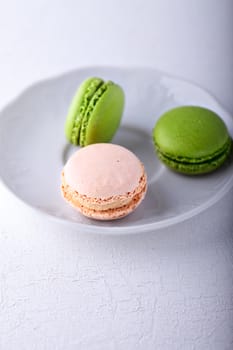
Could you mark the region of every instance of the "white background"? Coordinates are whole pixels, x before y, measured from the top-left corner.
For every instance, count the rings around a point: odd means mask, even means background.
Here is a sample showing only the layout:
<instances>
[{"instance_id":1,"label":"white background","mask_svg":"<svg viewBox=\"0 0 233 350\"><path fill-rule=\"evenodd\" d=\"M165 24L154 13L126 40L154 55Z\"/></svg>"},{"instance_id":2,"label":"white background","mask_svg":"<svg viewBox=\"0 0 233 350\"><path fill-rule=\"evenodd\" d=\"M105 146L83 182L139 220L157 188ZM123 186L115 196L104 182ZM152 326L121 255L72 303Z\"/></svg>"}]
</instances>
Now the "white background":
<instances>
[{"instance_id":1,"label":"white background","mask_svg":"<svg viewBox=\"0 0 233 350\"><path fill-rule=\"evenodd\" d=\"M93 237L75 232L70 232L63 227L55 226L24 208L0 186L0 350L100 349L149 350L233 350L233 261L232 214L233 210L232 191L214 207L193 219L177 226L141 237ZM0 2L0 105L2 106L25 87L35 81L79 66L98 65L143 65L152 66L195 82L209 90L233 114L233 39L233 0L159 0L153 1L113 0L85 1L64 0L16 1Z\"/></svg>"}]
</instances>

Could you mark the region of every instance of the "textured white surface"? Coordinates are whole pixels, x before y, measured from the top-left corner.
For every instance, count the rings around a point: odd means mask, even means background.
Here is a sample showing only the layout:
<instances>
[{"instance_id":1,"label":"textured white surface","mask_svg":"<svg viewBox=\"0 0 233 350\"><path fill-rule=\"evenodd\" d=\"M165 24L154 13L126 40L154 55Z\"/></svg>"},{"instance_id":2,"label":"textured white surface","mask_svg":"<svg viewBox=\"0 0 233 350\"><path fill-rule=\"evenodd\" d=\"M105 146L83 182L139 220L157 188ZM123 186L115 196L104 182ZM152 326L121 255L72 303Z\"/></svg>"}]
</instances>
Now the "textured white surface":
<instances>
[{"instance_id":1,"label":"textured white surface","mask_svg":"<svg viewBox=\"0 0 233 350\"><path fill-rule=\"evenodd\" d=\"M75 349L94 350L145 350L233 350L233 216L232 191L212 209L181 225L145 236L125 237L104 237L83 235L45 221L26 209L0 186L0 350L71 350ZM233 87L232 66L232 0L217 0L97 1L49 1L9 1L1 4L0 19L1 94L0 101L1 106L29 82L84 64L149 64L196 81L216 94L220 101L233 113L232 96Z\"/></svg>"},{"instance_id":2,"label":"textured white surface","mask_svg":"<svg viewBox=\"0 0 233 350\"><path fill-rule=\"evenodd\" d=\"M0 348L4 349L97 349L101 350L120 349L161 349L178 350L182 349L231 350L233 342L232 330L233 314L233 281L232 268L233 264L232 233L229 227L233 225L232 217L233 205L226 207L225 201L232 202L232 193L213 208L211 219L207 211L190 222L146 236L124 237L91 236L79 234L48 223L19 205L6 195L5 190L1 192L5 199L0 201L1 221L0 255L1 277L1 304L0 323L1 327ZM12 220L6 220L10 213L15 215Z\"/></svg>"}]
</instances>

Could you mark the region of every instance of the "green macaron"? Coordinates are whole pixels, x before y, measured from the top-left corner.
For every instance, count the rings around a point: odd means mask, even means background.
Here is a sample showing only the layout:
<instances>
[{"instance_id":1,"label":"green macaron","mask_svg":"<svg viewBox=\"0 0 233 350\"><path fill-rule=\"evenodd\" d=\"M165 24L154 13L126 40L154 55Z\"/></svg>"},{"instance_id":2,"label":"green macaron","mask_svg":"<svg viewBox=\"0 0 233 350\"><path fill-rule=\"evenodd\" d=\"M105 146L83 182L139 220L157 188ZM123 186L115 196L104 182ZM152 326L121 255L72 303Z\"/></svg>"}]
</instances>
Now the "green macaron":
<instances>
[{"instance_id":1,"label":"green macaron","mask_svg":"<svg viewBox=\"0 0 233 350\"><path fill-rule=\"evenodd\" d=\"M191 175L201 174L210 172L216 169L222 165L230 154L232 145L232 141L225 124L221 118L214 112L206 108L195 106L182 106L170 110L164 113L158 120L153 130L153 138L156 152L160 160L168 167L178 172Z\"/></svg>"},{"instance_id":2,"label":"green macaron","mask_svg":"<svg viewBox=\"0 0 233 350\"><path fill-rule=\"evenodd\" d=\"M72 100L68 113L65 125L65 134L68 141L75 145L85 146L94 143L104 142L103 143L111 141L119 126L122 117L124 106L124 93L121 87L111 81L105 81L97 77L90 77L81 84Z\"/></svg>"}]
</instances>

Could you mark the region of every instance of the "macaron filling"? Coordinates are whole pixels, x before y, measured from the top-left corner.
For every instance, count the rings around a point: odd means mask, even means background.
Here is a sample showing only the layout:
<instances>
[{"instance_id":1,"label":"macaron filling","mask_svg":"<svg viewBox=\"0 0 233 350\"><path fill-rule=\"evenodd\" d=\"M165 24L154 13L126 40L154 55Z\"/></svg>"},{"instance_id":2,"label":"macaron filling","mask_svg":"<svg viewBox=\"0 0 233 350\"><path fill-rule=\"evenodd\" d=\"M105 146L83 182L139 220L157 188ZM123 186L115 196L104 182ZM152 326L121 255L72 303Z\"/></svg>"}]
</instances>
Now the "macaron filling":
<instances>
[{"instance_id":1,"label":"macaron filling","mask_svg":"<svg viewBox=\"0 0 233 350\"><path fill-rule=\"evenodd\" d=\"M190 174L195 174L212 171L221 165L226 159L229 155L231 151L232 147L232 141L230 137L229 137L225 145L217 152L211 155L207 155L206 157L198 158L191 158L180 156L175 157L170 154L161 151L161 150L157 144L155 144L158 156L164 163L170 167L175 169L181 172L185 172L189 171Z\"/></svg>"},{"instance_id":2,"label":"macaron filling","mask_svg":"<svg viewBox=\"0 0 233 350\"><path fill-rule=\"evenodd\" d=\"M115 196L110 198L100 199L96 198L92 198L82 195L75 191L65 182L64 173L62 175L62 192L65 199L75 208L88 217L100 220L110 220L122 218L132 212L141 202L144 199L147 188L146 177L145 172L142 176L138 186L135 191L130 194Z\"/></svg>"},{"instance_id":3,"label":"macaron filling","mask_svg":"<svg viewBox=\"0 0 233 350\"><path fill-rule=\"evenodd\" d=\"M138 203L139 200L142 200L146 191L146 176L144 172L142 176L136 189L131 193L127 193L124 195L113 196L108 198L95 198L86 196L81 194L74 190L65 182L64 172L62 175L62 183L63 193L65 193L65 198L75 207L85 208L88 210L96 212L102 212L100 213L111 211L117 209L122 209L130 206L134 203Z\"/></svg>"},{"instance_id":4,"label":"macaron filling","mask_svg":"<svg viewBox=\"0 0 233 350\"><path fill-rule=\"evenodd\" d=\"M81 104L75 112L74 111L75 118L73 122L73 126L72 130L71 139L72 143L78 145L79 143L80 136L80 132L82 121L84 117L89 104L92 98L98 90L104 83L104 81L98 78L96 78L91 81L90 82L88 87L87 87L82 99Z\"/></svg>"},{"instance_id":5,"label":"macaron filling","mask_svg":"<svg viewBox=\"0 0 233 350\"><path fill-rule=\"evenodd\" d=\"M90 102L84 106L86 107L83 107L83 116L80 129L79 136L79 142L80 146L85 146L85 139L86 129L90 118L95 107L100 99L104 94L107 90L107 88L111 85L113 85L113 82L109 81L100 85L99 87L92 96L92 98L88 101Z\"/></svg>"}]
</instances>

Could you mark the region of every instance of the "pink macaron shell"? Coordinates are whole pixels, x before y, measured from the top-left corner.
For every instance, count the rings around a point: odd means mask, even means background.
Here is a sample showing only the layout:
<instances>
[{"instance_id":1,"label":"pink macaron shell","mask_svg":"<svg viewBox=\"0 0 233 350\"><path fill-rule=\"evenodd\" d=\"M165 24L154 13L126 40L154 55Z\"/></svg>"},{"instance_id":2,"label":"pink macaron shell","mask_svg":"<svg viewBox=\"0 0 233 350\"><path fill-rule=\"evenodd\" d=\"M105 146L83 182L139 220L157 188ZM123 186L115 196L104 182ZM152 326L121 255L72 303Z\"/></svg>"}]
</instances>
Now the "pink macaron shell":
<instances>
[{"instance_id":1,"label":"pink macaron shell","mask_svg":"<svg viewBox=\"0 0 233 350\"><path fill-rule=\"evenodd\" d=\"M66 183L75 191L83 195L94 198L109 198L113 196L123 195L134 191L138 185L143 172L141 163L137 157L129 150L119 145L98 143L87 146L79 150L73 154L64 167L64 175Z\"/></svg>"}]
</instances>

